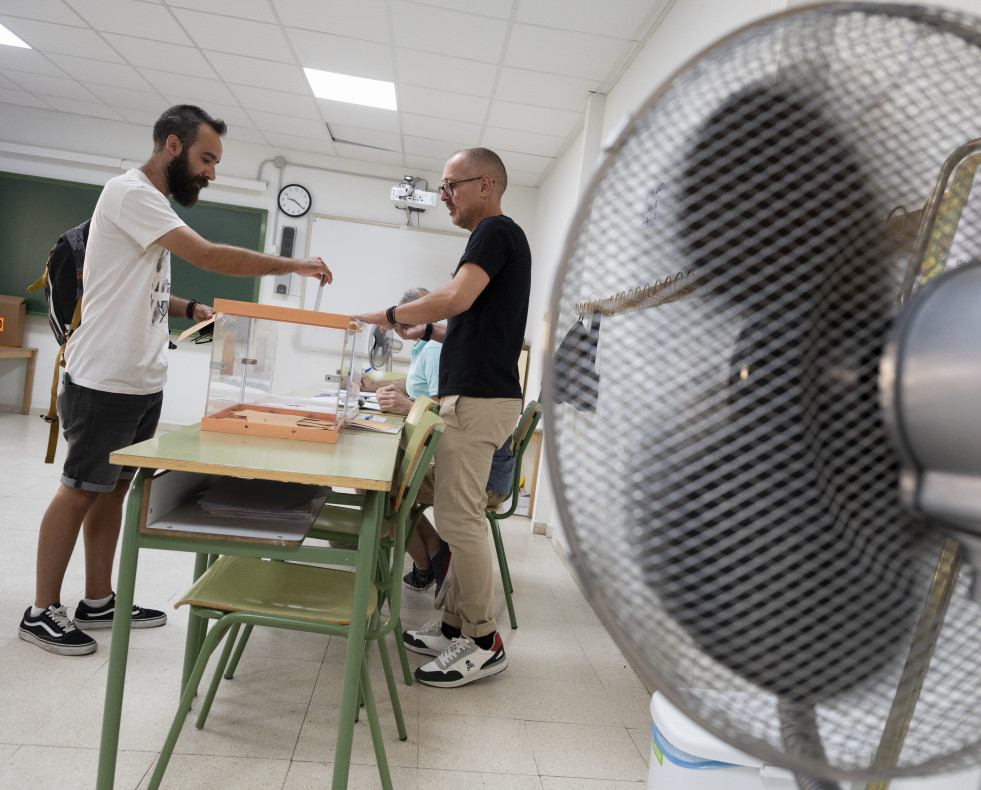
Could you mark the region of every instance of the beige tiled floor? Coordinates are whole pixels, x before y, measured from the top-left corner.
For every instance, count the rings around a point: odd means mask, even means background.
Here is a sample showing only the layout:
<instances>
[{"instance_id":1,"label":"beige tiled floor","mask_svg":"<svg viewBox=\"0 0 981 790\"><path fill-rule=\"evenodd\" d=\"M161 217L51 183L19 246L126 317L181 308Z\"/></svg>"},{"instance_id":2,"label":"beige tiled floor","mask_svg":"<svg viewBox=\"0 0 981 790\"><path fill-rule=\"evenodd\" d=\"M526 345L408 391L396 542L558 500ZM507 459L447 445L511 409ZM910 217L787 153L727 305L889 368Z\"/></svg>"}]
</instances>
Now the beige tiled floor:
<instances>
[{"instance_id":1,"label":"beige tiled floor","mask_svg":"<svg viewBox=\"0 0 981 790\"><path fill-rule=\"evenodd\" d=\"M515 517L503 524L520 628L509 630L503 596L498 589L498 615L511 666L505 672L470 686L450 690L399 686L410 737L399 743L382 682L375 683L395 789L412 790L442 786L492 790L621 790L645 788L650 747L649 695L587 604L554 545L545 537L532 535L529 520ZM16 627L23 610L32 600L38 523L57 485L64 442L53 467L42 463L48 427L37 417L0 412L0 623L7 623L0 633L0 788L10 790L84 789L94 787L110 632L93 632L100 649L87 657L57 657L18 639ZM198 731L189 716L163 786L170 788L297 790L329 786L344 641L290 632L256 632L235 679L223 684L206 727ZM166 609L171 617L166 627L132 633L116 788L143 788L176 707L186 618L185 610L172 610L172 602L190 580L191 556L150 550L141 554L137 598L140 604ZM365 721L357 725L350 788L380 787ZM435 615L429 597L409 593L402 616L407 627L421 625ZM74 556L63 589L63 602L72 610L84 588L81 550ZM410 654L414 667L424 658Z\"/></svg>"}]
</instances>

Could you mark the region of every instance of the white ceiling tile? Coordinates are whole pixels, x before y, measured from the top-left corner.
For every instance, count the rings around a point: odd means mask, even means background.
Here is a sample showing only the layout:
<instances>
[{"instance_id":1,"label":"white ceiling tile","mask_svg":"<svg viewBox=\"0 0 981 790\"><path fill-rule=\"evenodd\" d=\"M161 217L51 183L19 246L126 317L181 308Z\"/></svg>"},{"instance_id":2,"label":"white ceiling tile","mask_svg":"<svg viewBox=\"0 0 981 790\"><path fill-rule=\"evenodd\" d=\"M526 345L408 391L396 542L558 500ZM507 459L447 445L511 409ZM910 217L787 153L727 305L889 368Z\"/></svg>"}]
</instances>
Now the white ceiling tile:
<instances>
[{"instance_id":1,"label":"white ceiling tile","mask_svg":"<svg viewBox=\"0 0 981 790\"><path fill-rule=\"evenodd\" d=\"M461 11L471 14L489 16L501 19L508 19L511 14L512 6L516 4L514 0L407 0L411 5L433 6Z\"/></svg>"},{"instance_id":2,"label":"white ceiling tile","mask_svg":"<svg viewBox=\"0 0 981 790\"><path fill-rule=\"evenodd\" d=\"M161 106L155 111L143 110L134 108L118 107L117 110L122 118L128 122L137 125L151 131L154 124L159 117L164 108L166 110L166 102L161 101Z\"/></svg>"},{"instance_id":3,"label":"white ceiling tile","mask_svg":"<svg viewBox=\"0 0 981 790\"><path fill-rule=\"evenodd\" d=\"M486 98L410 85L397 85L397 92L399 107L402 112L460 121L470 123L483 123L489 107L490 101Z\"/></svg>"},{"instance_id":4,"label":"white ceiling tile","mask_svg":"<svg viewBox=\"0 0 981 790\"><path fill-rule=\"evenodd\" d=\"M662 10L669 0L604 0L600 2L571 3L566 0L521 0L516 9L516 21L548 27L553 27L624 39L631 39L646 27Z\"/></svg>"},{"instance_id":5,"label":"white ceiling tile","mask_svg":"<svg viewBox=\"0 0 981 790\"><path fill-rule=\"evenodd\" d=\"M171 100L173 104L189 102L200 104L220 103L227 104L234 104L235 100L225 85L217 80L190 77L186 75L178 75L151 69L141 69L141 72L154 87Z\"/></svg>"},{"instance_id":6,"label":"white ceiling tile","mask_svg":"<svg viewBox=\"0 0 981 790\"><path fill-rule=\"evenodd\" d=\"M436 47L441 54L497 63L500 58L507 31L507 23L501 20L478 16L435 7L392 0L391 5L395 43L398 47L416 50L431 50L434 44L433 31L437 31Z\"/></svg>"},{"instance_id":7,"label":"white ceiling tile","mask_svg":"<svg viewBox=\"0 0 981 790\"><path fill-rule=\"evenodd\" d=\"M214 76L214 71L198 49L167 43L113 34L106 34L105 38L114 49L128 62L138 67L143 67L193 76Z\"/></svg>"},{"instance_id":8,"label":"white ceiling tile","mask_svg":"<svg viewBox=\"0 0 981 790\"><path fill-rule=\"evenodd\" d=\"M217 102L209 103L206 111L212 116L225 121L230 129L235 128L256 128L249 113L237 105L225 104Z\"/></svg>"},{"instance_id":9,"label":"white ceiling tile","mask_svg":"<svg viewBox=\"0 0 981 790\"><path fill-rule=\"evenodd\" d=\"M402 112L402 129L405 134L417 137L423 137L452 142L467 146L476 146L480 139L481 125L406 113Z\"/></svg>"},{"instance_id":10,"label":"white ceiling tile","mask_svg":"<svg viewBox=\"0 0 981 790\"><path fill-rule=\"evenodd\" d=\"M257 59L251 57L214 52L205 52L205 57L209 60L221 79L228 83L263 88L295 94L310 95L310 87L301 70L297 65Z\"/></svg>"},{"instance_id":11,"label":"white ceiling tile","mask_svg":"<svg viewBox=\"0 0 981 790\"><path fill-rule=\"evenodd\" d=\"M238 99L242 106L250 110L255 110L320 121L320 116L316 103L312 96L287 93L261 88L238 85L232 85L228 87Z\"/></svg>"},{"instance_id":12,"label":"white ceiling tile","mask_svg":"<svg viewBox=\"0 0 981 790\"><path fill-rule=\"evenodd\" d=\"M122 63L111 63L64 55L52 54L49 58L67 73L87 85L95 85L112 86L137 90L146 90L150 87L144 78L130 65Z\"/></svg>"},{"instance_id":13,"label":"white ceiling tile","mask_svg":"<svg viewBox=\"0 0 981 790\"><path fill-rule=\"evenodd\" d=\"M455 145L451 142L410 136L405 136L404 141L405 153L440 160L443 164L455 152L465 146ZM442 164L439 171L442 172Z\"/></svg>"},{"instance_id":14,"label":"white ceiling tile","mask_svg":"<svg viewBox=\"0 0 981 790\"><path fill-rule=\"evenodd\" d=\"M624 41L571 31L555 30L520 24L514 24L504 58L504 65L544 72L605 81L623 56Z\"/></svg>"},{"instance_id":15,"label":"white ceiling tile","mask_svg":"<svg viewBox=\"0 0 981 790\"><path fill-rule=\"evenodd\" d=\"M550 167L554 160L549 157L544 157L510 151L498 152L509 174L514 170L541 174L546 168Z\"/></svg>"},{"instance_id":16,"label":"white ceiling tile","mask_svg":"<svg viewBox=\"0 0 981 790\"><path fill-rule=\"evenodd\" d=\"M83 99L62 97L46 97L46 101L54 108L61 112L76 115L101 118L120 121L124 119L115 110L99 102L87 101Z\"/></svg>"},{"instance_id":17,"label":"white ceiling tile","mask_svg":"<svg viewBox=\"0 0 981 790\"><path fill-rule=\"evenodd\" d=\"M495 98L511 101L579 112L584 111L590 93L599 90L601 81L506 67L500 70Z\"/></svg>"},{"instance_id":18,"label":"white ceiling tile","mask_svg":"<svg viewBox=\"0 0 981 790\"><path fill-rule=\"evenodd\" d=\"M0 46L0 70L7 72L19 71L54 76L66 76L65 72L40 52L17 47Z\"/></svg>"},{"instance_id":19,"label":"white ceiling tile","mask_svg":"<svg viewBox=\"0 0 981 790\"><path fill-rule=\"evenodd\" d=\"M398 133L400 131L398 113L393 111L341 102L317 99L316 102L320 110L321 117L329 124L337 123L345 125Z\"/></svg>"},{"instance_id":20,"label":"white ceiling tile","mask_svg":"<svg viewBox=\"0 0 981 790\"><path fill-rule=\"evenodd\" d=\"M287 116L277 113L251 110L249 114L257 127L271 133L278 133L321 140L329 138L323 121L304 118Z\"/></svg>"},{"instance_id":21,"label":"white ceiling tile","mask_svg":"<svg viewBox=\"0 0 981 790\"><path fill-rule=\"evenodd\" d=\"M156 92L134 90L113 86L97 85L89 83L88 88L94 95L107 104L114 107L144 110L148 112L156 112L158 116L165 107L165 98Z\"/></svg>"},{"instance_id":22,"label":"white ceiling tile","mask_svg":"<svg viewBox=\"0 0 981 790\"><path fill-rule=\"evenodd\" d=\"M335 147L339 156L343 156L359 161L399 166L404 165L404 159L401 152L394 152L373 148L367 148L360 146L335 143Z\"/></svg>"},{"instance_id":23,"label":"white ceiling tile","mask_svg":"<svg viewBox=\"0 0 981 790\"><path fill-rule=\"evenodd\" d=\"M224 139L234 141L250 143L261 145L266 145L269 143L263 133L254 128L243 126L234 126L230 125ZM226 143L224 148L228 149L228 144Z\"/></svg>"},{"instance_id":24,"label":"white ceiling tile","mask_svg":"<svg viewBox=\"0 0 981 790\"><path fill-rule=\"evenodd\" d=\"M167 0L167 5L172 7L211 12L240 18L272 23L277 21L267 0Z\"/></svg>"},{"instance_id":25,"label":"white ceiling tile","mask_svg":"<svg viewBox=\"0 0 981 790\"><path fill-rule=\"evenodd\" d=\"M580 113L537 106L500 101L492 101L487 125L566 138L576 125L582 123L582 117Z\"/></svg>"},{"instance_id":26,"label":"white ceiling tile","mask_svg":"<svg viewBox=\"0 0 981 790\"><path fill-rule=\"evenodd\" d=\"M329 33L337 36L389 44L388 17L384 0L359 0L355 2L348 0L273 0L281 22L288 27Z\"/></svg>"},{"instance_id":27,"label":"white ceiling tile","mask_svg":"<svg viewBox=\"0 0 981 790\"><path fill-rule=\"evenodd\" d=\"M398 75L398 82L426 87L438 86L444 90L478 96L490 96L493 90L497 69L494 65L426 52L397 48L396 52Z\"/></svg>"},{"instance_id":28,"label":"white ceiling tile","mask_svg":"<svg viewBox=\"0 0 981 790\"><path fill-rule=\"evenodd\" d=\"M25 19L10 18L8 28L36 50L107 60L117 60L113 52L99 35L91 30L72 26Z\"/></svg>"},{"instance_id":29,"label":"white ceiling tile","mask_svg":"<svg viewBox=\"0 0 981 790\"><path fill-rule=\"evenodd\" d=\"M318 154L333 155L335 151L334 144L326 137L319 141L312 138L306 138L278 133L268 133L264 135L271 145L277 148Z\"/></svg>"},{"instance_id":30,"label":"white ceiling tile","mask_svg":"<svg viewBox=\"0 0 981 790\"><path fill-rule=\"evenodd\" d=\"M392 55L389 47L382 44L294 28L287 28L287 34L294 47L302 67L314 68L371 79L392 81L394 77Z\"/></svg>"},{"instance_id":31,"label":"white ceiling tile","mask_svg":"<svg viewBox=\"0 0 981 790\"><path fill-rule=\"evenodd\" d=\"M25 91L7 88L0 88L0 103L12 105L45 108L51 107L46 102L30 93ZM8 107L3 111L6 113L12 112Z\"/></svg>"},{"instance_id":32,"label":"white ceiling tile","mask_svg":"<svg viewBox=\"0 0 981 790\"><path fill-rule=\"evenodd\" d=\"M331 124L330 131L336 144L352 143L379 148L392 151L401 152L402 146L401 136L394 133L337 124Z\"/></svg>"},{"instance_id":33,"label":"white ceiling tile","mask_svg":"<svg viewBox=\"0 0 981 790\"><path fill-rule=\"evenodd\" d=\"M88 91L76 80L66 77L56 77L44 75L37 75L22 72L9 74L12 81L20 88L45 97L63 97L67 98L76 97L83 99L94 99L93 95Z\"/></svg>"},{"instance_id":34,"label":"white ceiling tile","mask_svg":"<svg viewBox=\"0 0 981 790\"><path fill-rule=\"evenodd\" d=\"M248 53L259 58L284 62L293 62L294 58L281 28L275 25L234 17L175 8L174 13L196 44L203 49L234 53Z\"/></svg>"},{"instance_id":35,"label":"white ceiling tile","mask_svg":"<svg viewBox=\"0 0 981 790\"><path fill-rule=\"evenodd\" d=\"M4 0L2 11L0 15L0 23L6 16L13 16L79 26L85 26L85 21L77 14L62 0L48 0L44 3L37 0Z\"/></svg>"},{"instance_id":36,"label":"white ceiling tile","mask_svg":"<svg viewBox=\"0 0 981 790\"><path fill-rule=\"evenodd\" d=\"M192 43L168 9L157 3L133 2L133 0L71 0L71 4L80 16L95 29L103 31L187 45Z\"/></svg>"},{"instance_id":37,"label":"white ceiling tile","mask_svg":"<svg viewBox=\"0 0 981 790\"><path fill-rule=\"evenodd\" d=\"M405 159L406 166L414 169L417 176L423 175L427 175L431 176L429 180L431 190L435 189L437 184L441 179L442 170L445 164L445 159L427 157L414 154L406 154Z\"/></svg>"},{"instance_id":38,"label":"white ceiling tile","mask_svg":"<svg viewBox=\"0 0 981 790\"><path fill-rule=\"evenodd\" d=\"M438 179L447 156L462 148L484 143L502 152L510 170L532 186L542 182L581 127L590 92L608 92L670 0L306 0L0 0L0 20L38 50L0 47L0 102L7 105L6 115L32 115L28 107L48 107L45 90L72 119L63 125L67 144L73 129L82 128L85 112L148 128L168 105L188 100L229 121L229 140L325 157L351 171L401 161L417 172L425 168ZM398 112L315 99L303 75L302 66L396 82ZM363 144L336 149L327 138L326 122L337 135ZM399 154L364 147L406 150Z\"/></svg>"},{"instance_id":39,"label":"white ceiling tile","mask_svg":"<svg viewBox=\"0 0 981 790\"><path fill-rule=\"evenodd\" d=\"M504 151L518 151L542 156L553 157L557 156L566 143L566 138L498 128L487 128L480 141L482 145L499 152Z\"/></svg>"}]
</instances>

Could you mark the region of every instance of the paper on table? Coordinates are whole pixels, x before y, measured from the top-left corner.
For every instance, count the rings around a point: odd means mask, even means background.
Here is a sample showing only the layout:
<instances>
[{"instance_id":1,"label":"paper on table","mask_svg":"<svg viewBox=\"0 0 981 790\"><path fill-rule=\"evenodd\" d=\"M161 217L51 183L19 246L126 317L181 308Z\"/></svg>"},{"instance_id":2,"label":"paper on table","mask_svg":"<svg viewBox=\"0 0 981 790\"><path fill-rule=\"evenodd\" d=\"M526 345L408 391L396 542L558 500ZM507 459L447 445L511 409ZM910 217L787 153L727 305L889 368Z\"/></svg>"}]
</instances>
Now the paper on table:
<instances>
[{"instance_id":1,"label":"paper on table","mask_svg":"<svg viewBox=\"0 0 981 790\"><path fill-rule=\"evenodd\" d=\"M387 433L398 433L400 429L399 425L389 423L383 416L369 415L360 415L347 421L347 425Z\"/></svg>"}]
</instances>

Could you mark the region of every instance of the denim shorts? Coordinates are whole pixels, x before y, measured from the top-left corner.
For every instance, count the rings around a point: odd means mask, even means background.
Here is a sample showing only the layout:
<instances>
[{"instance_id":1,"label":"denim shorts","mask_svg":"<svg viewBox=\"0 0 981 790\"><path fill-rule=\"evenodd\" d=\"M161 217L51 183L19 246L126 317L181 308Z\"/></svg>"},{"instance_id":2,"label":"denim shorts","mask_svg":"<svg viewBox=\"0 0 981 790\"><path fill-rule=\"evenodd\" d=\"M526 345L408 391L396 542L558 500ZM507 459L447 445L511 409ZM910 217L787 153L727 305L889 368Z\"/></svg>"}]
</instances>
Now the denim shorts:
<instances>
[{"instance_id":1,"label":"denim shorts","mask_svg":"<svg viewBox=\"0 0 981 790\"><path fill-rule=\"evenodd\" d=\"M122 467L108 463L110 453L130 445L154 437L160 416L162 404L162 392L146 395L123 394L94 390L67 382L58 399L58 409L63 432L69 446L60 483L68 487L95 492L108 492L114 490L118 481L132 479L135 474L135 467Z\"/></svg>"}]
</instances>

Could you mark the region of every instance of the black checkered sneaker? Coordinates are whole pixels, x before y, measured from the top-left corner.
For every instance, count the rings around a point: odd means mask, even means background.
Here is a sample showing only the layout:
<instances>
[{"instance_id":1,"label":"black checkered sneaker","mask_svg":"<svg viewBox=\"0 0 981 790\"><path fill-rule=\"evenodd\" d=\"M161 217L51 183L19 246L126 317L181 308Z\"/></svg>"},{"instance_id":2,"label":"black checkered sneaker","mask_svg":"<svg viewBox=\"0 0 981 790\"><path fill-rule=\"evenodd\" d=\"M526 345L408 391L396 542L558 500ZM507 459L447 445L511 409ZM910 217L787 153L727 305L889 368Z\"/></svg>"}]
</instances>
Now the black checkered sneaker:
<instances>
[{"instance_id":1,"label":"black checkered sneaker","mask_svg":"<svg viewBox=\"0 0 981 790\"><path fill-rule=\"evenodd\" d=\"M112 628L117 594L113 593L109 601L100 607L91 607L81 600L78 605L75 615L75 625L87 629ZM132 620L131 627L135 629L156 627L164 625L167 620L167 616L164 612L152 609L147 609L134 605L132 612Z\"/></svg>"},{"instance_id":2,"label":"black checkered sneaker","mask_svg":"<svg viewBox=\"0 0 981 790\"><path fill-rule=\"evenodd\" d=\"M35 617L31 615L31 606L26 610L19 627L19 637L23 640L30 642L49 652L61 655L81 655L94 652L98 646L94 639L76 628L67 614L66 608L59 603L51 605Z\"/></svg>"},{"instance_id":3,"label":"black checkered sneaker","mask_svg":"<svg viewBox=\"0 0 981 790\"><path fill-rule=\"evenodd\" d=\"M403 577L403 585L406 589L419 592L425 591L436 582L431 566L424 569L419 569L414 562L412 570Z\"/></svg>"}]
</instances>

